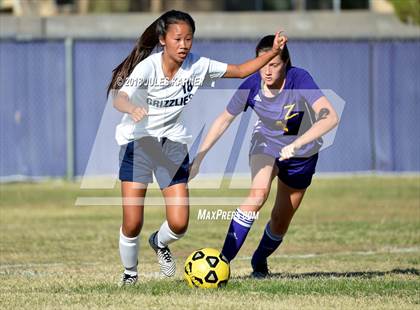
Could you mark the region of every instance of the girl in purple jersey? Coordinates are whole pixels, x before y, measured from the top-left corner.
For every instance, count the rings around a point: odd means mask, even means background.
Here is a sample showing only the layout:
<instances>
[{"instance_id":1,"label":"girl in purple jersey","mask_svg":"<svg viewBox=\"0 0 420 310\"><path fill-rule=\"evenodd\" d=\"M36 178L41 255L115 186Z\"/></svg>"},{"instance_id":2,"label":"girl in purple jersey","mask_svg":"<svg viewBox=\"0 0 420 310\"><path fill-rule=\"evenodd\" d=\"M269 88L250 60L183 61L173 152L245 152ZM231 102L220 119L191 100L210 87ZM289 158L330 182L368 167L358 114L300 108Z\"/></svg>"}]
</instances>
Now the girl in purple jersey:
<instances>
[{"instance_id":1,"label":"girl in purple jersey","mask_svg":"<svg viewBox=\"0 0 420 310\"><path fill-rule=\"evenodd\" d=\"M192 47L195 28L195 23L189 14L173 10L165 13L149 26L140 37L132 51L122 63L114 69L108 92L112 97L114 107L124 114L121 122L117 127L116 134L117 142L121 145L119 177L121 181L122 203L122 222L119 241L120 257L125 270L120 285L134 285L138 278L137 270L139 243L139 236L143 223L144 201L149 183L153 183L153 174L158 182L165 200L166 208L166 219L158 230L149 237L149 244L156 253L162 277L174 277L176 265L168 246L183 237L188 227L189 213L189 194L187 184L189 174L189 163L186 143L188 135L178 117L183 107L192 97L199 86L188 83L179 84L178 81L194 81L198 78L210 81L219 78L244 78L255 72L276 56L287 41L286 37L277 33L271 50L261 56L238 65L222 63L190 53ZM182 103L175 106L166 106L170 102ZM155 48L163 50L153 54ZM143 83L151 79L151 83Z\"/></svg>"},{"instance_id":2,"label":"girl in purple jersey","mask_svg":"<svg viewBox=\"0 0 420 310\"><path fill-rule=\"evenodd\" d=\"M260 243L252 257L251 264L253 269L252 277L268 277L267 257L279 247L294 215L300 204L315 172L319 149L322 143L321 137L336 126L338 122L338 116L329 101L322 93L308 72L303 69L292 66L287 46L281 52L258 72L244 81L229 103L225 111L221 113L212 125L190 169L190 179L197 174L201 163L206 154L229 126L237 115L251 107L258 116L258 120L254 128L249 155L251 169L252 185L248 195L244 202L236 211L230 224L222 252L230 262L234 258L240 249L253 223L252 214L260 210L268 197L273 179L277 176L277 191L275 203ZM275 36L265 36L256 46L256 55L261 56L271 48Z\"/></svg>"}]
</instances>

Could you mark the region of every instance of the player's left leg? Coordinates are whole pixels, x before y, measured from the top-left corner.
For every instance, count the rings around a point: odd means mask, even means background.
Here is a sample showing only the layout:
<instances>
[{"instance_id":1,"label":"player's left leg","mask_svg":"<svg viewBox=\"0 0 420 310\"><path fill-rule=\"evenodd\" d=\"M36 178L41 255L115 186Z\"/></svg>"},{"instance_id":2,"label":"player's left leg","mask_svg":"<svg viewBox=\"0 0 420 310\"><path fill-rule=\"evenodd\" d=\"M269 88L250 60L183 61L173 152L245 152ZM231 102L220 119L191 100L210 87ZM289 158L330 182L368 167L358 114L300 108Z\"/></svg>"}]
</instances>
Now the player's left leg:
<instances>
[{"instance_id":1,"label":"player's left leg","mask_svg":"<svg viewBox=\"0 0 420 310\"><path fill-rule=\"evenodd\" d=\"M151 235L148 242L155 251L157 255L160 267L161 275L165 277L170 277L174 275L176 270L176 265L168 246L172 243L183 237L187 229L189 220L189 206L188 189L186 183L180 183L168 187L162 190L164 196L166 207L166 216L167 220L162 224L159 230Z\"/></svg>"},{"instance_id":2,"label":"player's left leg","mask_svg":"<svg viewBox=\"0 0 420 310\"><path fill-rule=\"evenodd\" d=\"M271 218L266 226L261 240L258 247L254 253L251 262L253 269L252 276L259 278L268 276L267 257L271 255L281 244L284 236L286 233L293 217L300 205L304 196L306 189L299 189L293 188L287 185L278 178L278 183L276 199L274 206L271 213Z\"/></svg>"},{"instance_id":3,"label":"player's left leg","mask_svg":"<svg viewBox=\"0 0 420 310\"><path fill-rule=\"evenodd\" d=\"M166 277L172 277L175 273L176 265L168 246L173 242L180 239L185 233L188 227L189 213L189 194L187 184L189 176L189 158L187 145L172 141L168 139L161 139L161 153L155 157L155 161L156 165L154 170L155 176L160 186L165 200L166 208L166 219L161 226L159 230L152 234L149 239L150 244L157 254L161 276Z\"/></svg>"}]
</instances>

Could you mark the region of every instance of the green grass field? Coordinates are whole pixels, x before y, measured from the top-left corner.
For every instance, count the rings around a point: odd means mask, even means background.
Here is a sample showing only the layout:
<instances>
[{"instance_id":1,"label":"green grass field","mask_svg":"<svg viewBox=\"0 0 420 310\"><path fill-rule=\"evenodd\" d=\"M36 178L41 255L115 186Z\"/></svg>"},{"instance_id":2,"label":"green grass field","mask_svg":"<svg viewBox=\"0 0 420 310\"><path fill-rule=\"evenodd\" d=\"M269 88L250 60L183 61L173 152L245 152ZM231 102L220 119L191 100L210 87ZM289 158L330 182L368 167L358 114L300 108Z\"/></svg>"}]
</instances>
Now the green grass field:
<instances>
[{"instance_id":1,"label":"green grass field","mask_svg":"<svg viewBox=\"0 0 420 310\"><path fill-rule=\"evenodd\" d=\"M118 206L92 206L78 207L74 205L77 197L100 196L119 196L119 190L80 190L78 183L53 182L34 184L1 184L0 223L0 260L1 298L0 309L30 309L104 309L261 309L328 308L420 309L420 177L356 177L351 178L315 179L281 247L268 261L274 278L263 280L253 280L248 277L251 270L249 258L257 244L269 215L273 201L272 195L254 225L237 259L231 264L232 277L226 289L218 290L204 290L190 289L182 279L183 261L193 250L203 247L221 248L229 222L225 220L211 221L198 221L198 208L232 210L233 206L211 207L191 206L190 226L186 236L170 248L177 258L177 276L169 281L156 279L158 269L154 254L147 244L148 235L159 227L164 218L164 207L149 206L145 210L145 222L141 236L139 263L141 279L136 287L120 288L116 286L122 271L118 251L118 233L122 212ZM245 190L192 190L191 197L244 196ZM159 191L151 191L149 195L160 195Z\"/></svg>"}]
</instances>

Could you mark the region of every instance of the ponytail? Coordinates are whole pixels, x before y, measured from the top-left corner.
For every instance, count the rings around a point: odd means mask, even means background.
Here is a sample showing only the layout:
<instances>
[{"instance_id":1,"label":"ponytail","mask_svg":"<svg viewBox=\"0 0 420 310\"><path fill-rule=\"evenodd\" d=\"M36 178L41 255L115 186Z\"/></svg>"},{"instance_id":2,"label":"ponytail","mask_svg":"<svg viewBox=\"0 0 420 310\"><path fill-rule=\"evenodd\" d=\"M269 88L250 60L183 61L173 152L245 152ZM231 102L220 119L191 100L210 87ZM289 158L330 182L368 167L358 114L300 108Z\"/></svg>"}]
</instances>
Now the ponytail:
<instances>
[{"instance_id":1,"label":"ponytail","mask_svg":"<svg viewBox=\"0 0 420 310\"><path fill-rule=\"evenodd\" d=\"M113 71L112 78L107 90L107 95L109 95L110 91L114 89L116 90L120 89L134 69L137 64L152 54L153 50L159 45L159 37L165 37L169 25L181 22L185 22L190 25L193 33L195 32L195 22L189 14L178 11L172 10L165 13L152 23L143 33L137 41L135 46L131 52Z\"/></svg>"},{"instance_id":2,"label":"ponytail","mask_svg":"<svg viewBox=\"0 0 420 310\"><path fill-rule=\"evenodd\" d=\"M137 41L136 44L130 54L112 71L113 73L111 81L108 87L107 94L108 96L112 89L120 89L137 64L141 62L144 59L148 57L159 42L159 37L157 33L156 28L158 20L156 20L146 29Z\"/></svg>"}]
</instances>

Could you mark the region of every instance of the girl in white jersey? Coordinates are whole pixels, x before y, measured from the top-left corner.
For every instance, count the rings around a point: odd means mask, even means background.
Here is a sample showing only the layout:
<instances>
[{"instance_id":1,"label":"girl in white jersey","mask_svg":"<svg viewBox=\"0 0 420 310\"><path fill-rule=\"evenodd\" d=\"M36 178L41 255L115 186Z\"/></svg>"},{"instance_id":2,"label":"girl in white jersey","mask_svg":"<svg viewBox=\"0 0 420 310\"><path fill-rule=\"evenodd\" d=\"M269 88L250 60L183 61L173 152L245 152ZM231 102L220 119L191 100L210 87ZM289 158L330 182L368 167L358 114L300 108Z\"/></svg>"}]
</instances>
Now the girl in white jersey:
<instances>
[{"instance_id":1,"label":"girl in white jersey","mask_svg":"<svg viewBox=\"0 0 420 310\"><path fill-rule=\"evenodd\" d=\"M177 11L170 11L165 13L149 26L141 36L130 55L113 71L113 76L108 89L108 94L112 91L114 107L121 112L125 113L116 131L117 142L121 145L120 158L120 176L123 201L123 215L119 244L121 260L125 269L121 281L121 285L135 284L138 278L137 274L139 235L143 222L144 199L148 184L152 182L154 174L162 191L166 205L166 219L159 229L149 237L149 243L156 253L160 267L160 274L166 278L175 275L175 264L168 245L182 237L187 229L189 217L188 189L187 185L189 174L189 161L186 143L190 139L180 117L181 110L189 102L199 86L219 78L244 78L257 71L277 55L287 41L287 37L277 34L271 50L263 55L239 65L226 64L195 55L190 53L195 29L194 21L189 14ZM153 50L160 45L162 52L152 54Z\"/></svg>"}]
</instances>

